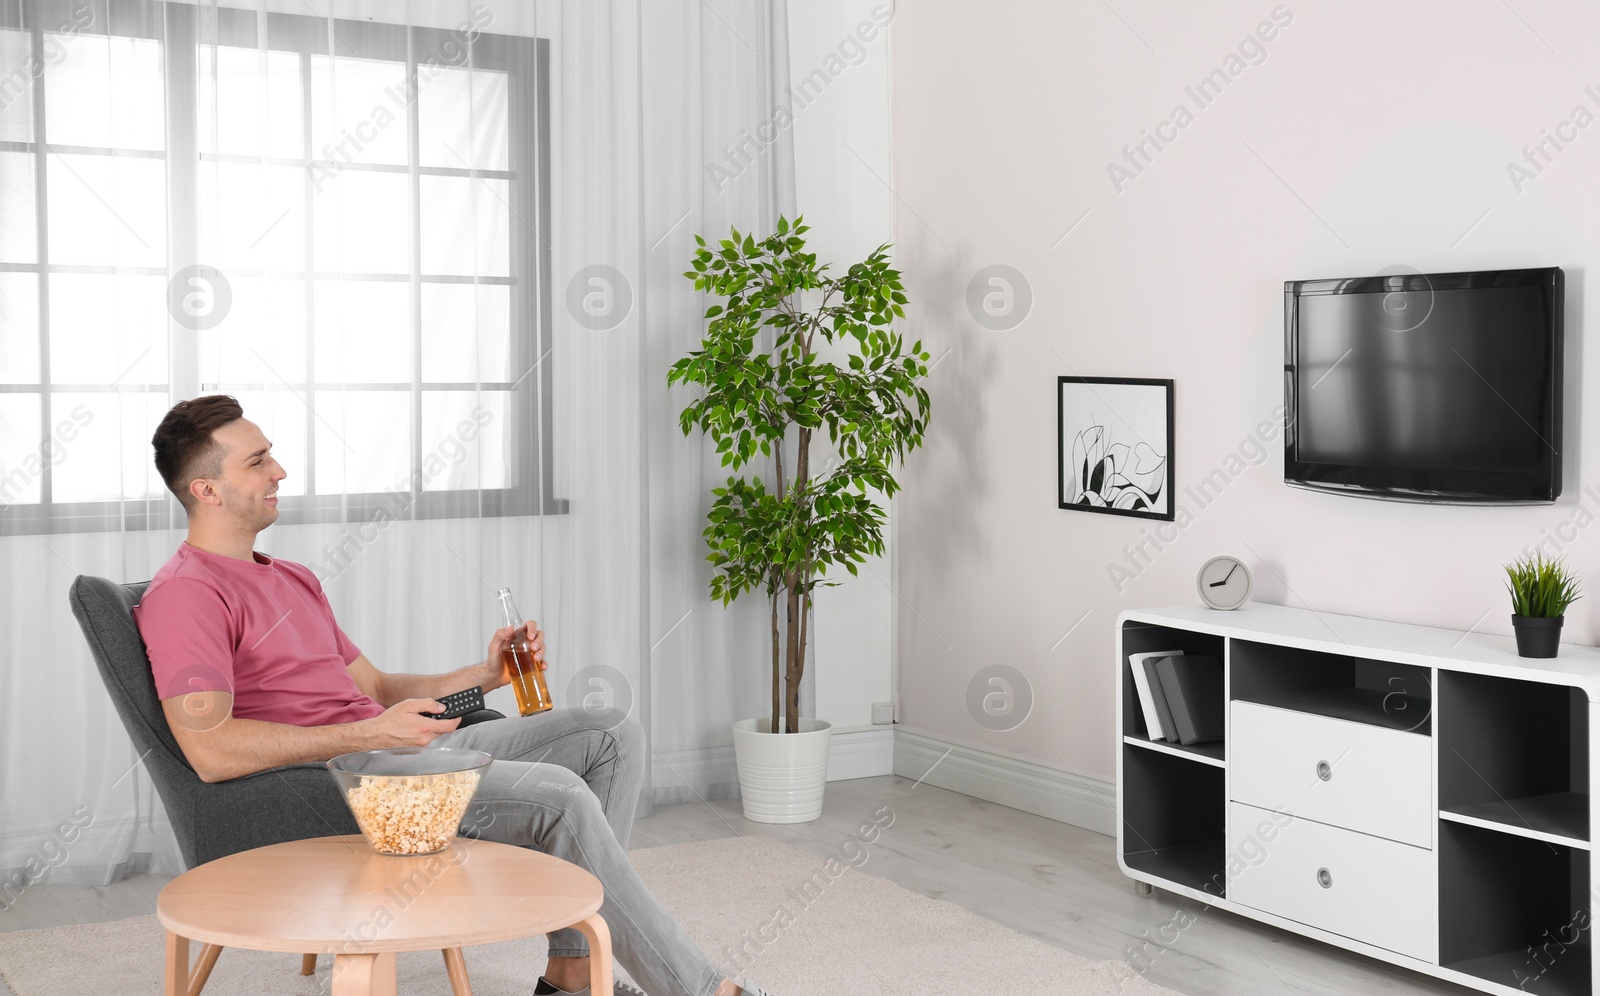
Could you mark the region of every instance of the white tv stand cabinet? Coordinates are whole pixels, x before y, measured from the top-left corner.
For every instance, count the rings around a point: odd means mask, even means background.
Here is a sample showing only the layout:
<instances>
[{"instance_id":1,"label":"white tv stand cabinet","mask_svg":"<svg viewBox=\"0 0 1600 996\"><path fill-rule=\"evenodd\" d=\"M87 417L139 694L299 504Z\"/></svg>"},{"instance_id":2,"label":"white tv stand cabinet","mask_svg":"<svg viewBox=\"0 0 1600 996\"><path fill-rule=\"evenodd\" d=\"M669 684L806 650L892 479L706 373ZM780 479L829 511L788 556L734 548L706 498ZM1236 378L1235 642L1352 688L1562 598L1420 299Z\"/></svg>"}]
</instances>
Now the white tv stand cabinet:
<instances>
[{"instance_id":1,"label":"white tv stand cabinet","mask_svg":"<svg viewBox=\"0 0 1600 996\"><path fill-rule=\"evenodd\" d=\"M1596 996L1591 895L1600 896L1591 863L1590 718L1600 689L1600 649L1564 645L1554 660L1520 659L1510 639L1261 604L1226 613L1198 606L1125 611L1118 618L1118 861L1127 876L1185 897L1486 993ZM1215 655L1225 663L1226 735L1224 742L1187 747L1149 740L1127 661L1128 654L1175 649Z\"/></svg>"}]
</instances>

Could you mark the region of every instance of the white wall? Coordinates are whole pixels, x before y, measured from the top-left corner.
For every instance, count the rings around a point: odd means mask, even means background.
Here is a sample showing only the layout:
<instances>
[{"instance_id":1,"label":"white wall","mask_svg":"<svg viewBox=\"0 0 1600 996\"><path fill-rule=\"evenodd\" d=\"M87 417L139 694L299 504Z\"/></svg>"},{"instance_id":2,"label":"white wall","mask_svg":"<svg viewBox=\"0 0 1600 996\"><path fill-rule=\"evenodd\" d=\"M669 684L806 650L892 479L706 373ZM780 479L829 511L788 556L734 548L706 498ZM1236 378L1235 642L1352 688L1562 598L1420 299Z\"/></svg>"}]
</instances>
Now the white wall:
<instances>
[{"instance_id":1,"label":"white wall","mask_svg":"<svg viewBox=\"0 0 1600 996\"><path fill-rule=\"evenodd\" d=\"M813 230L808 236L812 248L838 272L894 238L889 135L889 40L881 24L893 21L888 0L792 0L789 4L790 77L797 85L809 76L815 81L793 100L797 206ZM862 567L856 579L839 570L840 587L817 590L815 613L814 686L816 716L847 728L871 723L870 703L892 698L890 642L894 604L887 558L874 558Z\"/></svg>"},{"instance_id":2,"label":"white wall","mask_svg":"<svg viewBox=\"0 0 1600 996\"><path fill-rule=\"evenodd\" d=\"M1260 600L1497 634L1510 632L1499 566L1547 536L1575 537L1562 552L1595 579L1600 537L1576 527L1600 518L1600 479L1587 472L1600 438L1580 388L1600 385L1600 359L1584 348L1588 283L1597 255L1600 84L1593 70L1600 10L1574 2L1535 5L1229 2L1182 8L1146 2L1010 2L983 7L936 0L901 5L893 29L893 149L897 190L896 240L911 280L912 326L944 360L929 381L934 405L930 446L914 458L897 511L901 609L896 627L901 718L907 727L1094 777L1113 774L1113 619L1124 607L1195 603L1194 574L1208 557L1228 552L1253 565ZM1559 264L1567 271L1567 479L1555 507L1472 509L1382 503L1294 491L1283 486L1281 444L1272 440L1264 464L1228 463L1282 401L1282 281L1372 273L1396 263L1426 272ZM1119 589L1107 570L1153 531L1149 521L1056 509L1055 377L1062 374L1175 378L1177 487L1194 520ZM1030 314L1012 331L988 331L969 315L962 295L976 270L1000 262L1020 269L1034 295ZM991 663L1019 668L1036 698L1028 720L1004 733L979 726L966 703L972 675ZM1200 108L1184 91L1223 63L1273 10L1286 23L1214 101ZM1519 192L1506 168L1580 106L1588 116L1574 141ZM1179 106L1193 119L1119 191L1107 168ZM1600 605L1590 596L1568 613L1567 638L1600 643ZM1203 508L1181 493L1221 466L1228 484Z\"/></svg>"}]
</instances>

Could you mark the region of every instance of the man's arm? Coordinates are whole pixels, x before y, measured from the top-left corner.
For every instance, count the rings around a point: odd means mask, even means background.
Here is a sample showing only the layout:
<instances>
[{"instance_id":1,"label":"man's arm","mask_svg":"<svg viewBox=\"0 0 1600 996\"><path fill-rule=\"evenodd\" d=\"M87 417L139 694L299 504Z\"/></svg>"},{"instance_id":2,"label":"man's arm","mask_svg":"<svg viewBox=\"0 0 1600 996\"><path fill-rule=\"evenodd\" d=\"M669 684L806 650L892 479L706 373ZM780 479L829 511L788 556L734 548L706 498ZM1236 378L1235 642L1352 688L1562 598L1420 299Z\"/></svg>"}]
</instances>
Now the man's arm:
<instances>
[{"instance_id":1,"label":"man's arm","mask_svg":"<svg viewBox=\"0 0 1600 996\"><path fill-rule=\"evenodd\" d=\"M485 661L442 674L423 675L403 673L387 673L377 669L362 653L347 666L347 671L359 689L370 698L387 707L408 699L429 698L437 699L476 685L485 693L509 683L501 661L501 655L513 631L509 626L496 630L491 639ZM543 635L536 622L529 620L524 625L533 655L541 670L546 670Z\"/></svg>"},{"instance_id":2,"label":"man's arm","mask_svg":"<svg viewBox=\"0 0 1600 996\"><path fill-rule=\"evenodd\" d=\"M340 754L365 750L426 745L439 735L456 729L461 720L432 720L420 713L440 711L441 703L427 698L407 699L387 709L382 715L357 722L316 727L307 727L231 717L233 694L222 691L191 692L161 700L168 723L184 755L204 783L215 783L287 764L324 761Z\"/></svg>"},{"instance_id":3,"label":"man's arm","mask_svg":"<svg viewBox=\"0 0 1600 996\"><path fill-rule=\"evenodd\" d=\"M497 663L491 670L486 662L465 667L442 674L424 675L400 673L386 673L379 670L362 654L347 666L347 670L359 689L368 696L386 707L405 700L422 698L437 699L477 684L485 693L506 682L501 678L501 668Z\"/></svg>"}]
</instances>

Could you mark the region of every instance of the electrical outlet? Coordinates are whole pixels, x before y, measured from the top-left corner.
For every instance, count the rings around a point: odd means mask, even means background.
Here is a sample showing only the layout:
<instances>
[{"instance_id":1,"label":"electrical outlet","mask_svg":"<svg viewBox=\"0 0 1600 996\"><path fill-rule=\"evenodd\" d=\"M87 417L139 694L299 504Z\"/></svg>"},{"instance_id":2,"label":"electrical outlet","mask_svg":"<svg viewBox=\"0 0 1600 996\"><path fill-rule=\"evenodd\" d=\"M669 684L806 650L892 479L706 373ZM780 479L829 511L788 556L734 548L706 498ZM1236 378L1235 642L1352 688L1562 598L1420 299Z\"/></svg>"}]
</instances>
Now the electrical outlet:
<instances>
[{"instance_id":1,"label":"electrical outlet","mask_svg":"<svg viewBox=\"0 0 1600 996\"><path fill-rule=\"evenodd\" d=\"M877 725L889 725L895 722L894 702L877 702L872 704L872 724Z\"/></svg>"}]
</instances>

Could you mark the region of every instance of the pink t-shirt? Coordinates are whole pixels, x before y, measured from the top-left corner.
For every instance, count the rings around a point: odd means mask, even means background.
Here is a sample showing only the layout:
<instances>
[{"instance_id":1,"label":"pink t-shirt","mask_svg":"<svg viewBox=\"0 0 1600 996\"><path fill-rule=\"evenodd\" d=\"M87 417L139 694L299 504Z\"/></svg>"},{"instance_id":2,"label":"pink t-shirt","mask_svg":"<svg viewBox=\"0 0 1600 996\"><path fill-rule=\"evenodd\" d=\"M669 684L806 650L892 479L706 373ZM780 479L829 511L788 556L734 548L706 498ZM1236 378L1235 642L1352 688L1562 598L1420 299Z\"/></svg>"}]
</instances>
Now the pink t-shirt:
<instances>
[{"instance_id":1,"label":"pink t-shirt","mask_svg":"<svg viewBox=\"0 0 1600 996\"><path fill-rule=\"evenodd\" d=\"M207 552L185 542L154 578L133 614L148 650L158 697L164 699L194 691L232 691L234 717L308 727L352 722L380 715L385 709L359 689L345 668L361 654L339 627L316 577L305 566L255 553L253 563Z\"/></svg>"}]
</instances>

